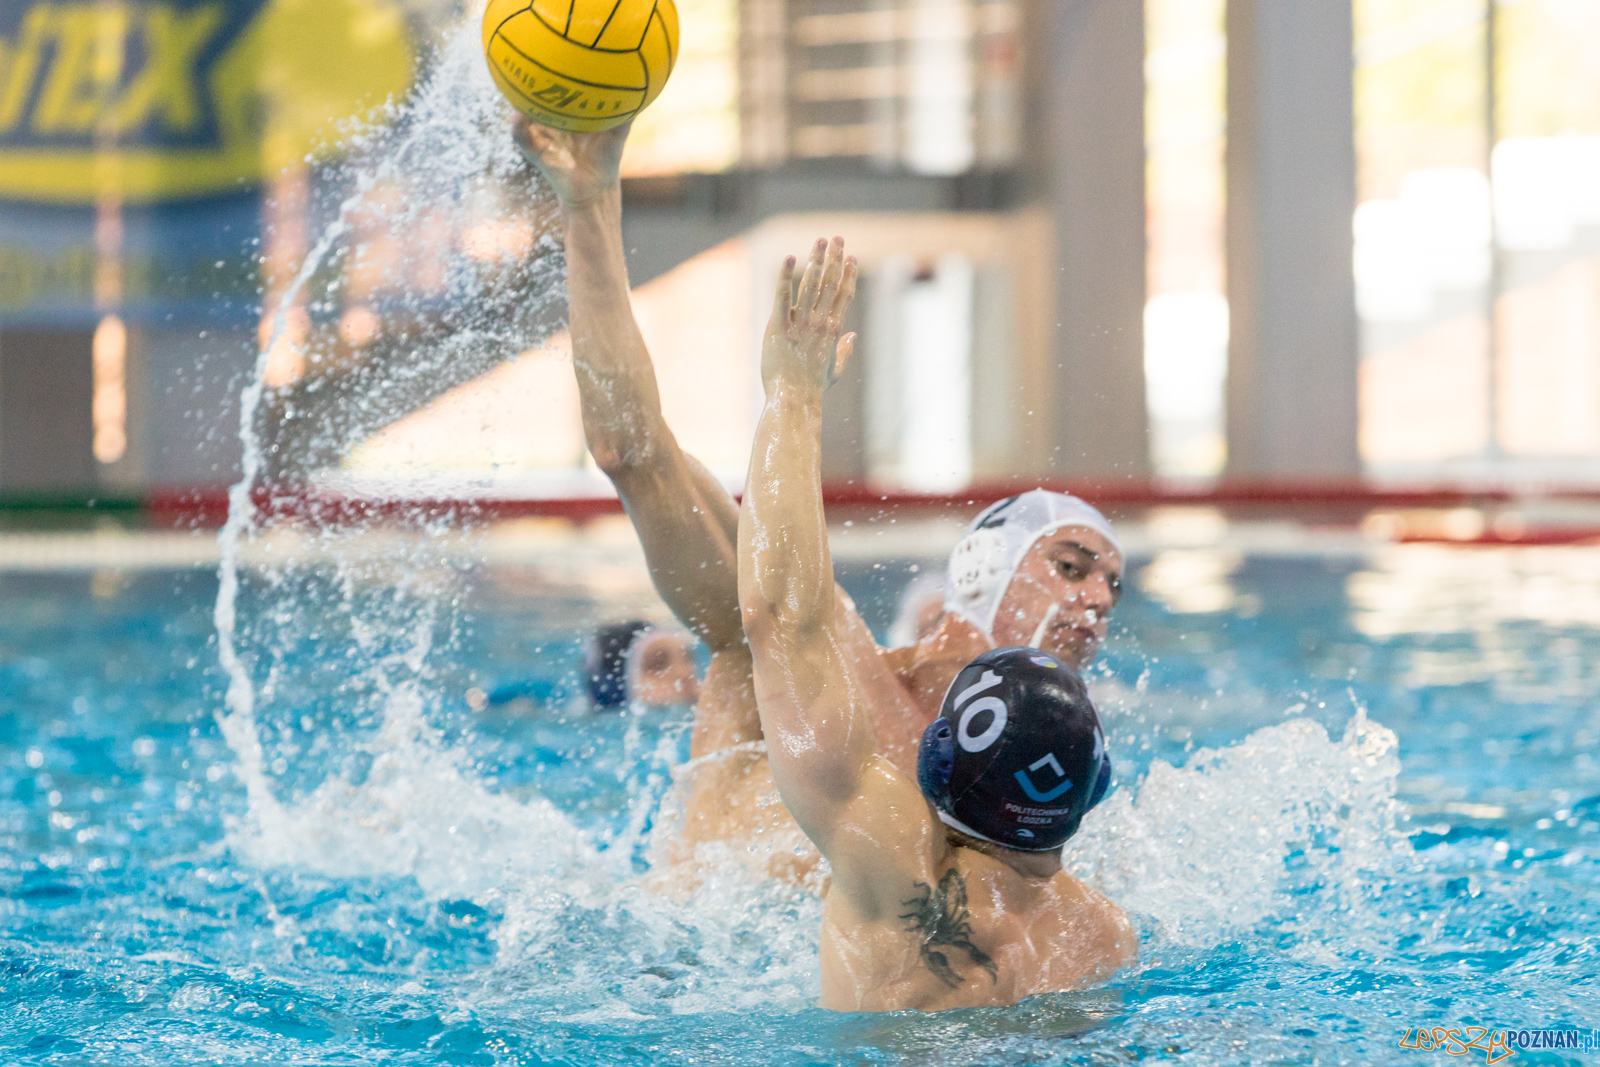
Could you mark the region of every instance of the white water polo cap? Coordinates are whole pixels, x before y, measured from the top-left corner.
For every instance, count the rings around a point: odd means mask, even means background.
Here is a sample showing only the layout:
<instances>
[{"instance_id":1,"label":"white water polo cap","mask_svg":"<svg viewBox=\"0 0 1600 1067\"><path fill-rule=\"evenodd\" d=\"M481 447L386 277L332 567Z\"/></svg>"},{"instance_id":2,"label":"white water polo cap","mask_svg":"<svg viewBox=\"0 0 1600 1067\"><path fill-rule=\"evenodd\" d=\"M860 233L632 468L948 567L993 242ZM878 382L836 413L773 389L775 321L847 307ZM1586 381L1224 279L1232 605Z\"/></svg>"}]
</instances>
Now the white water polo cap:
<instances>
[{"instance_id":1,"label":"white water polo cap","mask_svg":"<svg viewBox=\"0 0 1600 1067\"><path fill-rule=\"evenodd\" d=\"M945 610L964 618L992 641L993 626L1002 599L1027 551L1042 537L1064 527L1077 526L1095 530L1121 551L1111 524L1100 511L1077 496L1037 489L995 503L974 518L950 555Z\"/></svg>"}]
</instances>

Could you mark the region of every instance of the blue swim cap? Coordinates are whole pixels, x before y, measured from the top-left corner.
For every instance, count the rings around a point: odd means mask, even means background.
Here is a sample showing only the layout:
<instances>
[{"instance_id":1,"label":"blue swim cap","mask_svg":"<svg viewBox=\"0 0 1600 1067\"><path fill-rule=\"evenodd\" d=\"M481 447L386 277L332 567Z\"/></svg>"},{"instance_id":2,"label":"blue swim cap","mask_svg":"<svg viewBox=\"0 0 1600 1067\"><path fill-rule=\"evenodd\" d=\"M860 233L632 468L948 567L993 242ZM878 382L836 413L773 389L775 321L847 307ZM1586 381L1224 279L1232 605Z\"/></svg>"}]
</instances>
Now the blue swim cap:
<instances>
[{"instance_id":1,"label":"blue swim cap","mask_svg":"<svg viewBox=\"0 0 1600 1067\"><path fill-rule=\"evenodd\" d=\"M1056 850L1077 830L1084 814L1102 800L1110 785L1111 764L1096 710L1079 675L1054 657L1037 649L1013 647L990 651L976 658L956 676L945 697L940 716L925 730L919 753L917 781L944 823L965 834L1021 851Z\"/></svg>"}]
</instances>

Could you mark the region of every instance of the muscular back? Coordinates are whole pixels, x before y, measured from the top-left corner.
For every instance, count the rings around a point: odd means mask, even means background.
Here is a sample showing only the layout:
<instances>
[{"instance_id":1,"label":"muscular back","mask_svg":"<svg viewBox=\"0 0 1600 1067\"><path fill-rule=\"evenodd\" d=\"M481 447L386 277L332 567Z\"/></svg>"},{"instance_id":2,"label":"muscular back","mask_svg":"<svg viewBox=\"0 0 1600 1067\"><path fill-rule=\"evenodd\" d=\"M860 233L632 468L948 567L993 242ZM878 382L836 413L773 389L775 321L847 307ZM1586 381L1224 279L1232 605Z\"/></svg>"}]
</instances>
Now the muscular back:
<instances>
[{"instance_id":1,"label":"muscular back","mask_svg":"<svg viewBox=\"0 0 1600 1067\"><path fill-rule=\"evenodd\" d=\"M903 840L891 844L886 866L912 867L891 885L881 883L868 893L830 892L826 900L820 950L824 1007L848 1011L925 1010L1008 1004L1034 994L1082 988L1102 981L1136 958L1137 935L1120 909L1064 871L1042 878L1027 877L993 856L949 841L945 827L929 818L925 842ZM932 858L918 869L917 855Z\"/></svg>"}]
</instances>

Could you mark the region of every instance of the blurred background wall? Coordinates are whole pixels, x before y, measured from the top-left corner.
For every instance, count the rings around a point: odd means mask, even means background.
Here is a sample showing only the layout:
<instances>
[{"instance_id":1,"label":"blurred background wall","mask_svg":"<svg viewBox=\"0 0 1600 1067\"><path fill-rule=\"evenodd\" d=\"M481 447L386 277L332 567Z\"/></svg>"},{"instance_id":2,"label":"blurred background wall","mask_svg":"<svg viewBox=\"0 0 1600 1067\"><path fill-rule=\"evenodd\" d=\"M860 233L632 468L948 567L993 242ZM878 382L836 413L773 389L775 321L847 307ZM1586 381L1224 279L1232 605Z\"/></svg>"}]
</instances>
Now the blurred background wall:
<instances>
[{"instance_id":1,"label":"blurred background wall","mask_svg":"<svg viewBox=\"0 0 1600 1067\"><path fill-rule=\"evenodd\" d=\"M636 125L625 161L626 239L638 313L658 365L667 413L685 444L732 484L741 478L759 397L755 352L773 265L820 232L846 235L866 269L854 318L859 357L828 399L824 468L834 482L936 493L1013 478L1308 481L1600 482L1600 5L1584 0L818 0L678 0L684 49L671 83ZM315 224L307 193L337 152L337 122L405 91L461 7L417 0L18 0L0 9L0 491L140 492L227 482L237 464L235 395L263 340L263 314L303 259ZM467 485L513 496L603 491L584 453L563 335L405 405L345 454L318 458L347 483ZM303 343L317 312L357 351L383 331L379 285L422 284L384 262L409 252L373 244L352 260L340 308L295 307L268 374L281 403L307 388ZM482 230L485 255L528 255L550 218L530 214Z\"/></svg>"}]
</instances>

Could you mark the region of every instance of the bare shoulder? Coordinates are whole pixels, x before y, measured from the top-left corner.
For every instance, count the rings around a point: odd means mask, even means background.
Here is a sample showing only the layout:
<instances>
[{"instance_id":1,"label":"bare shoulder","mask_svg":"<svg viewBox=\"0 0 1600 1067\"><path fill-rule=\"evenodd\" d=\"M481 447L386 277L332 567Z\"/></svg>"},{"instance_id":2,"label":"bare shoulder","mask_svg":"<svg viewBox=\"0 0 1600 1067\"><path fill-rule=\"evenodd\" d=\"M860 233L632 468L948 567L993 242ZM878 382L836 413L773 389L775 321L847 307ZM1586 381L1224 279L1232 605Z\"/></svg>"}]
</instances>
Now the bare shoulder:
<instances>
[{"instance_id":1,"label":"bare shoulder","mask_svg":"<svg viewBox=\"0 0 1600 1067\"><path fill-rule=\"evenodd\" d=\"M1025 877L995 857L967 848L955 848L948 877L961 879L964 901L970 908L974 942L986 949L997 967L997 1002L1009 1002L1032 994L1085 988L1105 981L1137 959L1137 935L1123 911L1101 894L1064 871L1042 880Z\"/></svg>"},{"instance_id":2,"label":"bare shoulder","mask_svg":"<svg viewBox=\"0 0 1600 1067\"><path fill-rule=\"evenodd\" d=\"M822 951L825 1004L857 1010L941 1009L1013 1003L1029 995L1080 989L1104 982L1136 958L1136 935L1120 910L1103 896L1069 875L1029 879L993 856L965 847L930 850L921 868L879 869L884 880L880 906L869 910L830 894L826 904Z\"/></svg>"},{"instance_id":3,"label":"bare shoulder","mask_svg":"<svg viewBox=\"0 0 1600 1067\"><path fill-rule=\"evenodd\" d=\"M1091 983L1103 980L1122 967L1137 962L1138 935L1125 912L1105 896L1063 870L1052 881L1051 889L1059 904L1058 916L1062 935L1080 949L1086 969L1083 982Z\"/></svg>"}]
</instances>

